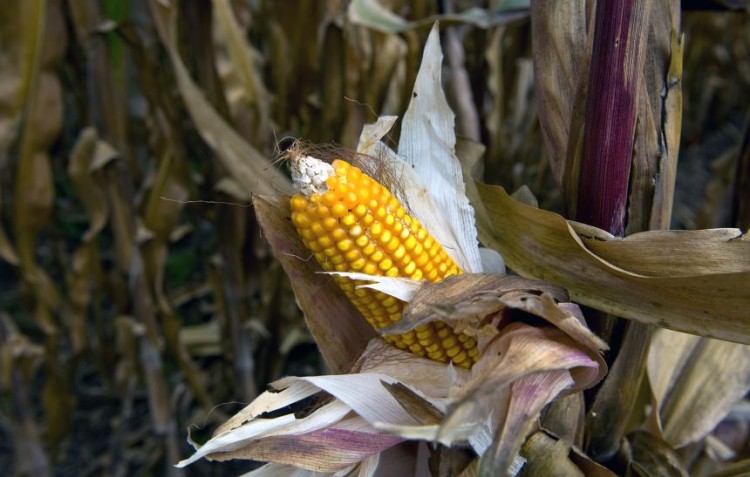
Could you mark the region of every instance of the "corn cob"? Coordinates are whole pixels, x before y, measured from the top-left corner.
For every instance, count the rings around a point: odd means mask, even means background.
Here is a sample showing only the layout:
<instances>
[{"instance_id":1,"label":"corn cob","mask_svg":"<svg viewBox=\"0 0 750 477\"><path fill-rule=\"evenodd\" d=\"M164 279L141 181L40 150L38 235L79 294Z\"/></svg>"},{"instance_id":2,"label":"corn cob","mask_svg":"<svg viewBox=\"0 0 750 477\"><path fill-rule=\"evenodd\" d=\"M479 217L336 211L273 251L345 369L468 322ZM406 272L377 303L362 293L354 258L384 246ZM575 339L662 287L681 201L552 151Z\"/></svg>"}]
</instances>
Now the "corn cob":
<instances>
[{"instance_id":1,"label":"corn cob","mask_svg":"<svg viewBox=\"0 0 750 477\"><path fill-rule=\"evenodd\" d=\"M291 165L293 179L300 193L290 198L293 223L304 244L313 254L319 264L327 271L354 272L393 277L406 277L434 282L463 272L458 266L418 222L407 214L402 205L386 188L354 166L342 160L335 160L331 165L310 157L297 157ZM386 341L402 349L443 362L451 361L458 366L470 367L479 357L475 339L457 332L441 321L418 326L408 333L383 337ZM365 283L336 275L337 283L372 327L379 330L400 320L406 303L381 292L356 286Z\"/></svg>"}]
</instances>

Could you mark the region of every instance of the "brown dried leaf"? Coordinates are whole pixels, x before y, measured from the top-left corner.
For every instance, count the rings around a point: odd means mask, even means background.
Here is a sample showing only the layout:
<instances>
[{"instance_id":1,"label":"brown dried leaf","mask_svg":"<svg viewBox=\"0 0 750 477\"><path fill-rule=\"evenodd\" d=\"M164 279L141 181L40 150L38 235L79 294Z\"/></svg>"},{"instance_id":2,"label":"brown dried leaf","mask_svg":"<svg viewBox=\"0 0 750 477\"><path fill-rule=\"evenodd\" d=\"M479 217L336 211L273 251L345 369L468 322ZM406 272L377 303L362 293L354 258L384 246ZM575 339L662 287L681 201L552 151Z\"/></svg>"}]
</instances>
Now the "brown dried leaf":
<instances>
[{"instance_id":1,"label":"brown dried leaf","mask_svg":"<svg viewBox=\"0 0 750 477\"><path fill-rule=\"evenodd\" d=\"M259 61L259 54L245 39L244 34L228 0L212 0L213 5L220 32L224 35L228 48L230 57L243 89L245 100L251 108L257 108L258 116L258 122L267 128L266 132L270 132L270 95L263 83L258 65Z\"/></svg>"},{"instance_id":2,"label":"brown dried leaf","mask_svg":"<svg viewBox=\"0 0 750 477\"><path fill-rule=\"evenodd\" d=\"M590 53L587 47L587 2L544 0L531 2L532 40L536 89L539 95L539 117L546 147L553 173L558 183L562 183L563 177L567 167L566 156L574 141L578 139L579 131L573 129L573 114L582 114L584 101L582 100L586 85Z\"/></svg>"},{"instance_id":3,"label":"brown dried leaf","mask_svg":"<svg viewBox=\"0 0 750 477\"><path fill-rule=\"evenodd\" d=\"M547 283L509 275L477 274L464 274L457 276L453 276L436 283L424 283L405 310L401 321L384 329L388 333L403 333L422 323L440 320L449 323L458 330L466 332L474 328L479 329L480 345L495 337L498 331L496 322L489 323L488 318L506 308L520 310L542 318L563 331L575 340L592 350L606 349L606 345L586 328L577 307L567 304L567 295L563 289Z\"/></svg>"},{"instance_id":4,"label":"brown dried leaf","mask_svg":"<svg viewBox=\"0 0 750 477\"><path fill-rule=\"evenodd\" d=\"M104 227L108 219L109 211L106 200L106 196L94 174L101 160L97 161L96 152L98 139L96 131L92 128L87 128L82 131L72 151L67 171L73 185L90 218L90 224L82 239L86 242L92 240Z\"/></svg>"},{"instance_id":5,"label":"brown dried leaf","mask_svg":"<svg viewBox=\"0 0 750 477\"><path fill-rule=\"evenodd\" d=\"M646 432L641 431L637 431L628 436L630 448L629 464L631 468L637 475L648 476L679 477L687 477L689 473L681 462L680 457L668 443Z\"/></svg>"},{"instance_id":6,"label":"brown dried leaf","mask_svg":"<svg viewBox=\"0 0 750 477\"><path fill-rule=\"evenodd\" d=\"M744 397L750 388L750 346L716 340L707 339L664 330L660 330L654 337L648 360L648 375L663 429L663 439L675 447L681 447L706 437L729 412L732 407Z\"/></svg>"},{"instance_id":7,"label":"brown dried leaf","mask_svg":"<svg viewBox=\"0 0 750 477\"><path fill-rule=\"evenodd\" d=\"M737 229L673 232L645 232L622 239L615 238L601 230L568 221L556 214L524 205L511 199L502 188L477 183L479 197L474 197L473 204L482 204L490 219L490 223L478 222L481 240L499 250L510 268L527 277L545 280L566 288L576 302L630 319L690 333L750 344L750 296L747 285L750 278L750 240Z\"/></svg>"},{"instance_id":8,"label":"brown dried leaf","mask_svg":"<svg viewBox=\"0 0 750 477\"><path fill-rule=\"evenodd\" d=\"M198 131L203 139L215 152L223 164L241 187L242 196L237 199L249 200L253 193L265 194L280 193L290 193L292 184L285 175L256 149L242 138L208 101L204 93L192 79L181 57L176 45L174 24L177 13L175 6L152 2L152 9L162 41L169 54L177 81L177 85L183 97L184 103Z\"/></svg>"},{"instance_id":9,"label":"brown dried leaf","mask_svg":"<svg viewBox=\"0 0 750 477\"><path fill-rule=\"evenodd\" d=\"M527 440L522 449L522 454L528 461L519 475L528 477L553 475L558 476L615 477L615 474L605 467L593 461L570 443L570 442L553 435L540 431L534 434Z\"/></svg>"},{"instance_id":10,"label":"brown dried leaf","mask_svg":"<svg viewBox=\"0 0 750 477\"><path fill-rule=\"evenodd\" d=\"M18 137L21 119L32 84L34 76L38 73L38 67L40 59L39 49L42 45L47 2L36 0L32 1L23 1L7 2L0 12L0 70L0 141L0 168L4 168L9 147Z\"/></svg>"}]
</instances>

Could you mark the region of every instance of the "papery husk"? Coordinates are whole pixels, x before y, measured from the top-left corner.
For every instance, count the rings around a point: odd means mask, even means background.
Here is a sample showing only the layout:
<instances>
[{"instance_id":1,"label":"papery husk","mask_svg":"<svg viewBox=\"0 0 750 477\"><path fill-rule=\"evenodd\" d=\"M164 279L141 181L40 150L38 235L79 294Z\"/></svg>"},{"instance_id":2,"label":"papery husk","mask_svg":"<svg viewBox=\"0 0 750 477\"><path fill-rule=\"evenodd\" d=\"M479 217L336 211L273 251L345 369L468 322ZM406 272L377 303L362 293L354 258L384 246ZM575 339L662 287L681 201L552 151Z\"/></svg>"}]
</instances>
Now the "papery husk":
<instances>
[{"instance_id":1,"label":"papery husk","mask_svg":"<svg viewBox=\"0 0 750 477\"><path fill-rule=\"evenodd\" d=\"M375 333L345 296L331 276L319 273L320 268L310 251L306 249L297 235L291 222L288 199L284 197L276 197L256 196L254 200L255 212L265 236L290 279L294 288L298 304L304 313L307 325L316 342L327 365L336 373L348 372Z\"/></svg>"},{"instance_id":2,"label":"papery husk","mask_svg":"<svg viewBox=\"0 0 750 477\"><path fill-rule=\"evenodd\" d=\"M373 427L376 423L387 422L410 426L418 424L418 420L411 416L398 401L387 385L398 384L444 410L449 386L467 371L413 356L375 338L364 352L356 374L285 378L271 384L272 391L264 392L252 403L218 429L213 438L188 459L178 465L184 466L202 457L218 460L237 458L267 460L292 464L309 470L336 472L361 461L366 455L374 455L401 442L403 437L384 434ZM268 413L284 410L297 403L310 399L315 395L323 396L312 412L298 417L289 413L270 419L256 419ZM338 438L350 439L354 448L346 448Z\"/></svg>"},{"instance_id":3,"label":"papery husk","mask_svg":"<svg viewBox=\"0 0 750 477\"><path fill-rule=\"evenodd\" d=\"M542 407L559 393L590 386L600 377L601 361L596 359L597 351L582 351L576 343L562 332L551 327L537 328L519 323L509 326L507 332L491 346L491 358L482 366L482 361L469 371L415 356L395 348L378 339L372 340L353 374L282 379L271 385L272 391L266 392L219 429L213 438L188 459L179 464L184 466L202 457L217 460L237 458L265 460L289 464L315 471L336 472L400 443L405 438L425 438L442 442L447 445L468 440L479 455L492 448L494 459L489 460L492 469L507 469L515 462L517 451ZM324 397L309 415L286 414L269 419L256 419L266 413L287 409L292 405L311 398L322 391ZM499 426L494 445L488 438L494 426ZM339 438L347 439L353 447L346 447ZM494 418L490 412L493 408L502 413ZM414 412L419 407L428 412ZM447 412L447 419L437 422Z\"/></svg>"},{"instance_id":4,"label":"papery husk","mask_svg":"<svg viewBox=\"0 0 750 477\"><path fill-rule=\"evenodd\" d=\"M395 122L395 117L380 118L374 125L365 127L359 141L358 152L372 155L384 164L390 178L399 178L394 185L382 180L409 209L412 213L461 267L465 272L480 272L482 268L476 235L474 211L467 198L460 164L455 155L456 137L454 127L454 115L448 104L441 86L441 67L443 58L437 25L434 25L427 40L409 105L404 117L397 155L379 141ZM376 166L372 172L379 171Z\"/></svg>"},{"instance_id":5,"label":"papery husk","mask_svg":"<svg viewBox=\"0 0 750 477\"><path fill-rule=\"evenodd\" d=\"M385 334L404 333L423 323L439 320L449 323L456 329L478 336L486 342L498 335L498 328L486 321L486 317L508 309L521 310L544 319L559 328L584 345L592 349L601 350L607 349L607 345L586 328L577 306L565 303L568 299L567 293L562 288L544 282L526 279L516 276L509 276L493 274L467 274L451 277L436 283L425 283L417 292L405 310L401 321L380 331Z\"/></svg>"},{"instance_id":6,"label":"papery husk","mask_svg":"<svg viewBox=\"0 0 750 477\"><path fill-rule=\"evenodd\" d=\"M750 238L737 229L721 229L694 231L645 232L621 239L595 228L566 220L557 214L528 206L514 200L500 187L476 183L478 194L473 203L482 204L490 221L478 221L480 239L500 251L509 267L523 276L547 281L565 287L576 302L629 319L689 333L750 344L750 296L747 285L750 281Z\"/></svg>"},{"instance_id":7,"label":"papery husk","mask_svg":"<svg viewBox=\"0 0 750 477\"><path fill-rule=\"evenodd\" d=\"M522 323L508 325L502 335L487 348L479 362L473 366L468 380L452 387L445 418L438 424L415 426L379 422L375 427L409 438L437 441L449 446L467 440L478 455L485 455L480 468L480 475L503 475L512 467L519 449L529 431L534 427L540 410L561 392L570 392L595 384L604 374L603 362L595 350L584 351L580 345L553 327L536 328Z\"/></svg>"}]
</instances>

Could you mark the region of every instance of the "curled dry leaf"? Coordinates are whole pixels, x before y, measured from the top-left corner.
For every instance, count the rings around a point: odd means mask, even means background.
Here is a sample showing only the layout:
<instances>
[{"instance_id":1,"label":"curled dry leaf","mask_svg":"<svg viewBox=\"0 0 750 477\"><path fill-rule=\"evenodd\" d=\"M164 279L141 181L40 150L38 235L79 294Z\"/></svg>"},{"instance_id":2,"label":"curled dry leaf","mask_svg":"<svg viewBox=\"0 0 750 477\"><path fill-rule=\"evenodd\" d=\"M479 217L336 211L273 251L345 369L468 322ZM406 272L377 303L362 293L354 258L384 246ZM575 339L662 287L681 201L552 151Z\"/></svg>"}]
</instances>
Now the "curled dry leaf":
<instances>
[{"instance_id":1,"label":"curled dry leaf","mask_svg":"<svg viewBox=\"0 0 750 477\"><path fill-rule=\"evenodd\" d=\"M402 333L426 322L442 320L461 330L472 329L486 331L485 342L494 338L497 333L497 323L487 327L486 317L511 309L520 310L544 319L561 329L578 341L593 349L606 349L607 345L589 331L583 322L576 305L567 303L568 297L564 289L544 282L526 279L516 276L489 274L469 274L451 277L436 283L425 283L414 296L401 321L387 328L386 333Z\"/></svg>"},{"instance_id":2,"label":"curled dry leaf","mask_svg":"<svg viewBox=\"0 0 750 477\"><path fill-rule=\"evenodd\" d=\"M524 276L548 281L566 288L576 302L630 319L689 333L743 343L750 343L750 297L747 286L750 276L750 238L737 229L725 229L673 232L644 232L622 239L595 228L566 220L557 214L528 206L514 200L500 187L477 183L478 196L473 203L483 205L490 220L479 224L480 238L500 251L510 268Z\"/></svg>"}]
</instances>

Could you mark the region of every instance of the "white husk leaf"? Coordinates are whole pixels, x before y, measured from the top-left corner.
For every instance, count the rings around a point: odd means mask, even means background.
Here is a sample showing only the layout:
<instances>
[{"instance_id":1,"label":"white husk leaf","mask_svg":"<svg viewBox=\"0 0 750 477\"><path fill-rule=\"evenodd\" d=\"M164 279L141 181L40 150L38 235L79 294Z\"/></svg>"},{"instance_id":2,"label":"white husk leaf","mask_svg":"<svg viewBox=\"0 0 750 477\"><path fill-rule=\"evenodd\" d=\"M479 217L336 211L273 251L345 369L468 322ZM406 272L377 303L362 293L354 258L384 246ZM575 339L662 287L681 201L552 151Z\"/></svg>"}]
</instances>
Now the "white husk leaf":
<instances>
[{"instance_id":1,"label":"white husk leaf","mask_svg":"<svg viewBox=\"0 0 750 477\"><path fill-rule=\"evenodd\" d=\"M398 178L399 184L392 192L408 209L410 214L421 223L465 272L476 273L483 271L478 245L474 213L466 195L460 164L455 155L454 115L447 103L440 80L440 71L442 58L437 27L434 27L428 39L415 86L413 98L404 117L398 155L381 141L398 119L394 116L382 116L373 124L365 126L359 140L357 152L371 156L384 163L392 176Z\"/></svg>"},{"instance_id":2,"label":"white husk leaf","mask_svg":"<svg viewBox=\"0 0 750 477\"><path fill-rule=\"evenodd\" d=\"M277 435L290 435L307 433L327 426L343 418L351 409L341 401L333 401L305 418L297 419L291 414L272 419L266 419L254 420L223 435L214 437L203 446L197 450L193 456L180 462L176 467L183 467L206 455L216 452L226 452L239 449L248 442L262 438Z\"/></svg>"},{"instance_id":3,"label":"white husk leaf","mask_svg":"<svg viewBox=\"0 0 750 477\"><path fill-rule=\"evenodd\" d=\"M327 274L340 276L349 278L353 280L368 281L373 283L363 284L356 287L358 288L367 288L382 292L406 302L410 302L421 284L421 282L405 278L377 276L354 272L324 272Z\"/></svg>"},{"instance_id":4,"label":"white husk leaf","mask_svg":"<svg viewBox=\"0 0 750 477\"><path fill-rule=\"evenodd\" d=\"M474 211L467 198L460 163L455 154L454 114L447 103L441 84L442 53L437 25L435 25L429 35L409 106L404 116L398 152L399 157L403 158L407 167L414 170L424 187L407 189L408 203L416 210L426 210L417 206L424 196L429 196L438 208L429 210L436 215L421 220L423 224L443 246L450 255L457 259L467 273L477 273L483 271L479 253Z\"/></svg>"}]
</instances>

